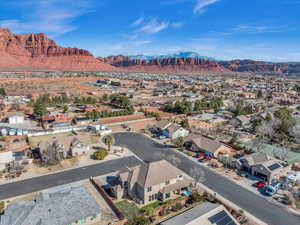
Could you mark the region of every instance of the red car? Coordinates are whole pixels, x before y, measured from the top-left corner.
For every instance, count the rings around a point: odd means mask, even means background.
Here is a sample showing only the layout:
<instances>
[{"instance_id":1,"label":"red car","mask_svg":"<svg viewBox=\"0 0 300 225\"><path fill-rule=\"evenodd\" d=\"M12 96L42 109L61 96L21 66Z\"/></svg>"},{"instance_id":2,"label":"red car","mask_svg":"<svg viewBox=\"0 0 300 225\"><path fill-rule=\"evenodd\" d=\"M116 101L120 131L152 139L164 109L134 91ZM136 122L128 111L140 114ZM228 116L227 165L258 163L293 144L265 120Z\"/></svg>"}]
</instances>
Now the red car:
<instances>
[{"instance_id":1,"label":"red car","mask_svg":"<svg viewBox=\"0 0 300 225\"><path fill-rule=\"evenodd\" d=\"M259 188L263 188L267 186L268 184L268 183L264 181L260 181L256 183L255 182L255 187Z\"/></svg>"},{"instance_id":2,"label":"red car","mask_svg":"<svg viewBox=\"0 0 300 225\"><path fill-rule=\"evenodd\" d=\"M202 160L207 161L213 160L212 159L212 157L211 156L207 156Z\"/></svg>"},{"instance_id":3,"label":"red car","mask_svg":"<svg viewBox=\"0 0 300 225\"><path fill-rule=\"evenodd\" d=\"M196 153L194 157L197 158L204 158L205 157L205 153L197 153L197 155Z\"/></svg>"}]
</instances>

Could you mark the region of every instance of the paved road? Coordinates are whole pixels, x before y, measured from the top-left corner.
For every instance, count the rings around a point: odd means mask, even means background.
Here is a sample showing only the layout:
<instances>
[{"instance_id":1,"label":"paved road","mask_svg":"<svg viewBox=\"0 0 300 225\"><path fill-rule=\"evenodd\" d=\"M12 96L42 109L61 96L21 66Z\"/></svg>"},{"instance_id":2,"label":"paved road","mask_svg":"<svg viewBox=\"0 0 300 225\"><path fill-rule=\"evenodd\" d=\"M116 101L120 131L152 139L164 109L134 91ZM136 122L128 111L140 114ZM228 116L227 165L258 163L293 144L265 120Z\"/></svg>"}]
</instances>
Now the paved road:
<instances>
[{"instance_id":1,"label":"paved road","mask_svg":"<svg viewBox=\"0 0 300 225\"><path fill-rule=\"evenodd\" d=\"M271 225L300 225L300 216L289 212L282 208L273 204L262 197L255 194L224 177L197 163L174 151L172 151L148 138L143 135L136 133L119 133L115 135L116 141L116 145L120 145L128 147L132 151L140 158L146 162L156 161L162 158L169 159L171 155L178 157L181 161L178 167L186 173L192 176L191 169L196 167L203 170L205 174L205 179L204 184L234 203L246 210L263 221Z\"/></svg>"},{"instance_id":2,"label":"paved road","mask_svg":"<svg viewBox=\"0 0 300 225\"><path fill-rule=\"evenodd\" d=\"M87 179L92 176L94 177L103 175L117 171L127 166L129 167L134 166L141 164L140 160L133 156L114 160L113 160L93 165L85 167L68 170L61 172L29 179L12 183L5 184L0 186L0 200L6 199L12 197L42 190L56 186L70 183L82 180Z\"/></svg>"}]
</instances>

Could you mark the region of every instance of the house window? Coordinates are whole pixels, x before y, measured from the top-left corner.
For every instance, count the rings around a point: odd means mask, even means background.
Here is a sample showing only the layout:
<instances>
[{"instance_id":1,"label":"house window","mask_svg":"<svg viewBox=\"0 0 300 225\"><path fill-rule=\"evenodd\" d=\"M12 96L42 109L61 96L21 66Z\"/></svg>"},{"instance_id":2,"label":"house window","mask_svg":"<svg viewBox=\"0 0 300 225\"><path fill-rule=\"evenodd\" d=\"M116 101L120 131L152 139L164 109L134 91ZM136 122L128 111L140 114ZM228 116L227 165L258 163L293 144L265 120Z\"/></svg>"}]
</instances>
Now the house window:
<instances>
[{"instance_id":1,"label":"house window","mask_svg":"<svg viewBox=\"0 0 300 225\"><path fill-rule=\"evenodd\" d=\"M170 193L166 193L165 196L165 198L170 198Z\"/></svg>"},{"instance_id":2,"label":"house window","mask_svg":"<svg viewBox=\"0 0 300 225\"><path fill-rule=\"evenodd\" d=\"M184 175L179 175L179 178L182 178L183 176Z\"/></svg>"},{"instance_id":3,"label":"house window","mask_svg":"<svg viewBox=\"0 0 300 225\"><path fill-rule=\"evenodd\" d=\"M157 199L158 195L159 194L154 194L149 196L149 201L152 201Z\"/></svg>"},{"instance_id":4,"label":"house window","mask_svg":"<svg viewBox=\"0 0 300 225\"><path fill-rule=\"evenodd\" d=\"M151 192L152 191L152 187L148 187L147 190L147 192Z\"/></svg>"},{"instance_id":5,"label":"house window","mask_svg":"<svg viewBox=\"0 0 300 225\"><path fill-rule=\"evenodd\" d=\"M170 183L169 179L168 181L165 182L165 185L169 185Z\"/></svg>"}]
</instances>

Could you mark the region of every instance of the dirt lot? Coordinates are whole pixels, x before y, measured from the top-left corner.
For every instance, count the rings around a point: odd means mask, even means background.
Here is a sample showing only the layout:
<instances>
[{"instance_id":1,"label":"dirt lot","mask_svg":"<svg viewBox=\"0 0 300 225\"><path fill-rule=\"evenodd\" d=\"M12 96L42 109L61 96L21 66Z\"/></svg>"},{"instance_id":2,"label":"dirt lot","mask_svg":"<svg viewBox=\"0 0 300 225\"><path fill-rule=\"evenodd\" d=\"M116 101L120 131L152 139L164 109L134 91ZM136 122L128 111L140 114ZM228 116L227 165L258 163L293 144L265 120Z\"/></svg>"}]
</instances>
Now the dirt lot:
<instances>
[{"instance_id":1,"label":"dirt lot","mask_svg":"<svg viewBox=\"0 0 300 225\"><path fill-rule=\"evenodd\" d=\"M158 121L157 122L154 118L146 121L140 121L127 123L123 123L126 124L132 131L139 132L143 132L143 130L146 130L148 126L152 126L156 124ZM120 125L110 125L109 127L111 128L113 132L127 131L126 130L126 128L124 128Z\"/></svg>"},{"instance_id":2,"label":"dirt lot","mask_svg":"<svg viewBox=\"0 0 300 225\"><path fill-rule=\"evenodd\" d=\"M30 94L34 96L43 93L54 93L67 92L75 95L91 93L96 94L101 94L104 92L98 90L92 86L86 84L82 84L82 82L88 82L88 81L92 82L101 79L96 77L81 77L75 78L77 77L67 78L33 78L27 77L29 78L18 79L14 78L8 79L0 79L0 87L4 87L9 95L26 95Z\"/></svg>"},{"instance_id":3,"label":"dirt lot","mask_svg":"<svg viewBox=\"0 0 300 225\"><path fill-rule=\"evenodd\" d=\"M130 121L135 120L145 119L146 117L144 115L140 114L138 115L133 115L123 116L107 118L100 119L100 122L103 124L117 123Z\"/></svg>"}]
</instances>

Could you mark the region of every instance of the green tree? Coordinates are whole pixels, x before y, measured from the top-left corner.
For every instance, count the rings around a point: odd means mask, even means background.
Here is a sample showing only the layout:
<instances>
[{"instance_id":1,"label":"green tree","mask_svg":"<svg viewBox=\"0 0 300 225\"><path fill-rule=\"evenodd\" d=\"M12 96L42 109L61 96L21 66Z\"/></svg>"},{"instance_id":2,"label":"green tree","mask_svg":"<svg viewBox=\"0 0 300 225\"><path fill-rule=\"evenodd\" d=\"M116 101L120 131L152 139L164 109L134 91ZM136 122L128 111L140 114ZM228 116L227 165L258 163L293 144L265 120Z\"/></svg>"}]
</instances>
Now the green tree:
<instances>
[{"instance_id":1,"label":"green tree","mask_svg":"<svg viewBox=\"0 0 300 225\"><path fill-rule=\"evenodd\" d=\"M199 194L200 193L195 192L193 193L189 196L188 200L187 200L189 204L192 204L198 202L204 201L204 197Z\"/></svg>"},{"instance_id":2,"label":"green tree","mask_svg":"<svg viewBox=\"0 0 300 225\"><path fill-rule=\"evenodd\" d=\"M110 135L108 135L103 138L103 142L104 142L106 146L107 144L108 150L109 152L111 150L111 146L114 145L115 141L114 137Z\"/></svg>"},{"instance_id":3,"label":"green tree","mask_svg":"<svg viewBox=\"0 0 300 225\"><path fill-rule=\"evenodd\" d=\"M103 102L107 102L109 99L108 95L107 94L103 94L105 95L102 95L101 99Z\"/></svg>"},{"instance_id":4,"label":"green tree","mask_svg":"<svg viewBox=\"0 0 300 225\"><path fill-rule=\"evenodd\" d=\"M174 110L176 113L183 114L189 113L193 110L192 103L188 101L184 100L182 101L176 101L174 106Z\"/></svg>"},{"instance_id":5,"label":"green tree","mask_svg":"<svg viewBox=\"0 0 300 225\"><path fill-rule=\"evenodd\" d=\"M293 117L290 110L288 109L289 108L283 107L274 112L274 116L280 120L279 131L286 133L287 133L289 129L293 127L296 123L296 121Z\"/></svg>"},{"instance_id":6,"label":"green tree","mask_svg":"<svg viewBox=\"0 0 300 225\"><path fill-rule=\"evenodd\" d=\"M0 215L3 214L5 207L5 203L6 202L2 201L0 203Z\"/></svg>"},{"instance_id":7,"label":"green tree","mask_svg":"<svg viewBox=\"0 0 300 225\"><path fill-rule=\"evenodd\" d=\"M257 94L257 98L262 98L263 97L263 93L261 89L259 90L258 90Z\"/></svg>"},{"instance_id":8,"label":"green tree","mask_svg":"<svg viewBox=\"0 0 300 225\"><path fill-rule=\"evenodd\" d=\"M47 109L45 104L39 103L37 104L34 105L33 113L34 111L34 116L39 119L48 113Z\"/></svg>"},{"instance_id":9,"label":"green tree","mask_svg":"<svg viewBox=\"0 0 300 225\"><path fill-rule=\"evenodd\" d=\"M5 89L4 88L0 88L0 96L6 96L7 95Z\"/></svg>"},{"instance_id":10,"label":"green tree","mask_svg":"<svg viewBox=\"0 0 300 225\"><path fill-rule=\"evenodd\" d=\"M266 116L266 119L264 119L268 122L272 121L272 117L270 113L269 112Z\"/></svg>"},{"instance_id":11,"label":"green tree","mask_svg":"<svg viewBox=\"0 0 300 225\"><path fill-rule=\"evenodd\" d=\"M63 109L63 113L67 113L69 109L67 105L64 105Z\"/></svg>"},{"instance_id":12,"label":"green tree","mask_svg":"<svg viewBox=\"0 0 300 225\"><path fill-rule=\"evenodd\" d=\"M182 148L184 145L185 141L183 137L178 137L175 142L177 147L180 148Z\"/></svg>"},{"instance_id":13,"label":"green tree","mask_svg":"<svg viewBox=\"0 0 300 225\"><path fill-rule=\"evenodd\" d=\"M183 128L187 129L190 128L189 122L188 119L185 119L181 121L180 124Z\"/></svg>"},{"instance_id":14,"label":"green tree","mask_svg":"<svg viewBox=\"0 0 300 225\"><path fill-rule=\"evenodd\" d=\"M95 158L98 160L102 160L108 155L108 151L105 149L100 149L102 150L97 150L94 154Z\"/></svg>"}]
</instances>

